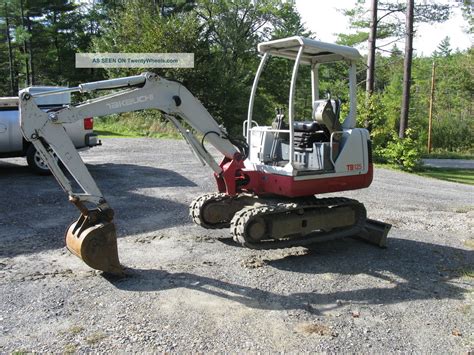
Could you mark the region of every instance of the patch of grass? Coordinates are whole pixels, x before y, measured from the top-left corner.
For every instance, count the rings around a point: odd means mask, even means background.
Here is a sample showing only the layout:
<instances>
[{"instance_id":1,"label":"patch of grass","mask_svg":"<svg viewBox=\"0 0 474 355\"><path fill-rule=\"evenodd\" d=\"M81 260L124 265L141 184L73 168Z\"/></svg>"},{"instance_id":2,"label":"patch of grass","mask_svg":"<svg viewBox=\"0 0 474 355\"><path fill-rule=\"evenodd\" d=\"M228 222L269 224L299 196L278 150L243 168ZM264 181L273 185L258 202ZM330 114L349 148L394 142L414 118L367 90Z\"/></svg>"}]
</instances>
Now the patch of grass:
<instances>
[{"instance_id":1,"label":"patch of grass","mask_svg":"<svg viewBox=\"0 0 474 355\"><path fill-rule=\"evenodd\" d=\"M107 336L103 333L101 332L97 332L88 336L86 339L87 344L92 345L97 343L104 339Z\"/></svg>"},{"instance_id":2,"label":"patch of grass","mask_svg":"<svg viewBox=\"0 0 474 355\"><path fill-rule=\"evenodd\" d=\"M143 137L166 138L177 139L181 137L175 128L167 121L162 119L161 115L158 112L144 111L142 112L136 112L126 113L119 115L115 115L107 116L95 119L94 124L94 130L101 137Z\"/></svg>"},{"instance_id":3,"label":"patch of grass","mask_svg":"<svg viewBox=\"0 0 474 355\"><path fill-rule=\"evenodd\" d=\"M456 182L470 185L474 185L474 170L470 169L448 168L423 167L419 170L412 173L422 176L453 182ZM382 163L376 163L375 166L377 168L381 168L399 171L401 172L410 173L406 171L401 170L396 166L392 164Z\"/></svg>"},{"instance_id":4,"label":"patch of grass","mask_svg":"<svg viewBox=\"0 0 474 355\"><path fill-rule=\"evenodd\" d=\"M472 206L462 206L455 209L455 212L458 213L467 213L471 211L474 211L474 205Z\"/></svg>"},{"instance_id":5,"label":"patch of grass","mask_svg":"<svg viewBox=\"0 0 474 355\"><path fill-rule=\"evenodd\" d=\"M99 135L100 138L108 137L113 138L121 138L125 137L130 138L130 137L134 138L139 137L138 135L131 133L133 132L128 133L124 132L120 133L113 129L104 125L101 125L97 124L94 126L98 127L98 129L94 129L94 132Z\"/></svg>"},{"instance_id":6,"label":"patch of grass","mask_svg":"<svg viewBox=\"0 0 474 355\"><path fill-rule=\"evenodd\" d=\"M456 182L465 184L474 185L474 170L467 169L447 168L443 168L423 167L425 168L415 173L422 176L430 177L438 179L452 182Z\"/></svg>"},{"instance_id":7,"label":"patch of grass","mask_svg":"<svg viewBox=\"0 0 474 355\"><path fill-rule=\"evenodd\" d=\"M465 269L460 269L459 272L460 276L464 278L470 278L470 279L474 278L474 269L470 268L463 268Z\"/></svg>"},{"instance_id":8,"label":"patch of grass","mask_svg":"<svg viewBox=\"0 0 474 355\"><path fill-rule=\"evenodd\" d=\"M76 325L75 326L71 326L68 330L68 332L75 335L81 333L84 329L84 327Z\"/></svg>"},{"instance_id":9,"label":"patch of grass","mask_svg":"<svg viewBox=\"0 0 474 355\"><path fill-rule=\"evenodd\" d=\"M64 348L64 353L67 354L72 354L76 352L77 350L76 345L69 343L71 344L67 344Z\"/></svg>"},{"instance_id":10,"label":"patch of grass","mask_svg":"<svg viewBox=\"0 0 474 355\"><path fill-rule=\"evenodd\" d=\"M117 123L112 124L100 122L95 124L95 128L94 130L100 137L119 138L134 138L145 137L160 138L179 139L180 137L178 133L164 132L157 132L144 130L140 130Z\"/></svg>"},{"instance_id":11,"label":"patch of grass","mask_svg":"<svg viewBox=\"0 0 474 355\"><path fill-rule=\"evenodd\" d=\"M474 239L466 239L468 240L464 241L464 245L471 249L474 249Z\"/></svg>"},{"instance_id":12,"label":"patch of grass","mask_svg":"<svg viewBox=\"0 0 474 355\"><path fill-rule=\"evenodd\" d=\"M462 314L467 315L471 313L472 305L468 304L463 304L457 308Z\"/></svg>"},{"instance_id":13,"label":"patch of grass","mask_svg":"<svg viewBox=\"0 0 474 355\"><path fill-rule=\"evenodd\" d=\"M474 159L474 151L458 152L453 152L442 150L436 150L429 153L431 154L425 153L422 156L422 158L429 159Z\"/></svg>"}]
</instances>

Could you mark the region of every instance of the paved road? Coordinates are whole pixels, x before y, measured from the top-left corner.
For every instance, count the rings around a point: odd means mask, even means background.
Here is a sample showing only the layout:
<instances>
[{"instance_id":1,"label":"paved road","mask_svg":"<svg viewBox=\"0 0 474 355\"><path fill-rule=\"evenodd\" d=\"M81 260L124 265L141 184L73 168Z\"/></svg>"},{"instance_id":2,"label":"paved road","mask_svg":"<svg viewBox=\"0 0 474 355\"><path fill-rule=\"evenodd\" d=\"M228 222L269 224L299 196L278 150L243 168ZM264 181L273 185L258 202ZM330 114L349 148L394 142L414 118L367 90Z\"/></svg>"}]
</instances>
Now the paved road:
<instances>
[{"instance_id":1,"label":"paved road","mask_svg":"<svg viewBox=\"0 0 474 355\"><path fill-rule=\"evenodd\" d=\"M216 190L211 171L196 161L183 141L147 139L103 139L103 146L82 153L89 169L115 211L121 262L128 268L125 279L108 279L91 270L64 248L63 234L66 226L79 215L52 177L31 176L24 159L0 160L0 353L27 352L61 353L196 352L246 352L415 353L467 353L473 350L473 281L472 277L474 234L474 187L378 168L371 188L339 194L364 202L370 217L393 224L387 250L350 239L324 243L310 248L258 251L242 248L233 243L227 230L206 230L192 224L188 216L188 204L198 195Z\"/></svg>"},{"instance_id":2,"label":"paved road","mask_svg":"<svg viewBox=\"0 0 474 355\"><path fill-rule=\"evenodd\" d=\"M432 167L443 168L453 168L470 169L474 169L474 160L449 159L423 159L423 161L424 165Z\"/></svg>"}]
</instances>

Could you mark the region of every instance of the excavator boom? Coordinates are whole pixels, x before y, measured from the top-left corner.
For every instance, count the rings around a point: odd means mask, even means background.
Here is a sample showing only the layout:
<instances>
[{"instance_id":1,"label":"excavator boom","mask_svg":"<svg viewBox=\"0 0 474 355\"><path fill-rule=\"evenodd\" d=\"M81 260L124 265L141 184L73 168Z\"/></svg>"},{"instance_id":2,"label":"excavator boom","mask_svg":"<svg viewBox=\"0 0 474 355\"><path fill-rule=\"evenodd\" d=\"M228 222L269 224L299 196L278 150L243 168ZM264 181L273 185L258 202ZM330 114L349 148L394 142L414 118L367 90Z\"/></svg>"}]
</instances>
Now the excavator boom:
<instances>
[{"instance_id":1,"label":"excavator boom","mask_svg":"<svg viewBox=\"0 0 474 355\"><path fill-rule=\"evenodd\" d=\"M30 94L28 89L20 91L20 108L21 126L25 139L32 142L65 192L69 195L69 199L81 212L79 219L70 226L66 233L66 244L69 250L93 268L116 274L121 273L117 249L116 231L113 221L113 212L82 160L61 124L74 122L87 117L94 117L146 109L158 109L182 133L189 146L201 162L209 165L214 172L216 177L231 193L236 191L235 180L232 176L224 177L222 168L207 151L190 130L186 129L179 121L178 117L182 119L222 153L226 162L239 161L243 158L238 148L233 144L225 131L212 117L200 102L180 83L164 79L152 73L145 73L135 76L81 84L77 87L45 93ZM77 105L72 105L53 112L44 112L36 105L34 97L68 91L82 93L111 89L122 89L121 91L102 96ZM72 183L56 161L55 154L77 183L82 191L74 191Z\"/></svg>"}]
</instances>

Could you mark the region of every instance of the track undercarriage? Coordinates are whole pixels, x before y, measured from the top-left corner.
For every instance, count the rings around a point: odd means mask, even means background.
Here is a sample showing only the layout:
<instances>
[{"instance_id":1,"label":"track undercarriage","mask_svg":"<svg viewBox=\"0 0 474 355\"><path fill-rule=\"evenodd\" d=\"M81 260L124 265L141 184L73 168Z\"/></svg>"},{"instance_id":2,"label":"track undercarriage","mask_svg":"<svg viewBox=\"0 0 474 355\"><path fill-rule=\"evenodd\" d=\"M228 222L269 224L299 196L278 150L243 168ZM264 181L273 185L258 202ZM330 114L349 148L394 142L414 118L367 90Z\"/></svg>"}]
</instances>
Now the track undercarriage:
<instances>
[{"instance_id":1,"label":"track undercarriage","mask_svg":"<svg viewBox=\"0 0 474 355\"><path fill-rule=\"evenodd\" d=\"M345 198L322 198L310 197L295 199L273 198L265 198L244 194L234 196L218 193L201 195L191 203L190 214L196 224L208 229L229 228L234 241L246 247L254 249L275 249L309 245L319 242L354 236L362 238L381 247L385 247L388 232L391 226L384 223L367 219L365 206L356 200Z\"/></svg>"}]
</instances>

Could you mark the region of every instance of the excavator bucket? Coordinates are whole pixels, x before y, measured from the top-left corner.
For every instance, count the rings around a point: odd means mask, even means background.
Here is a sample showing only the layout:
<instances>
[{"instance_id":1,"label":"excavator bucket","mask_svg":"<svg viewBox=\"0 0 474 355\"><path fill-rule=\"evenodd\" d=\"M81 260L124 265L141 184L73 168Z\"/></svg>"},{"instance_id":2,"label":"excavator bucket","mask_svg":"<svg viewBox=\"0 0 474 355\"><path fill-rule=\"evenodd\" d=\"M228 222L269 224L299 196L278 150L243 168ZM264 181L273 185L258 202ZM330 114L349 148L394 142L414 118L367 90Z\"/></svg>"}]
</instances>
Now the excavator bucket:
<instances>
[{"instance_id":1,"label":"excavator bucket","mask_svg":"<svg viewBox=\"0 0 474 355\"><path fill-rule=\"evenodd\" d=\"M113 222L102 221L98 223L93 223L90 217L81 214L78 220L69 227L66 233L66 244L69 251L84 261L89 267L116 275L123 275L123 269L120 264L118 255L116 231L115 226Z\"/></svg>"}]
</instances>

